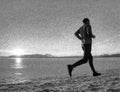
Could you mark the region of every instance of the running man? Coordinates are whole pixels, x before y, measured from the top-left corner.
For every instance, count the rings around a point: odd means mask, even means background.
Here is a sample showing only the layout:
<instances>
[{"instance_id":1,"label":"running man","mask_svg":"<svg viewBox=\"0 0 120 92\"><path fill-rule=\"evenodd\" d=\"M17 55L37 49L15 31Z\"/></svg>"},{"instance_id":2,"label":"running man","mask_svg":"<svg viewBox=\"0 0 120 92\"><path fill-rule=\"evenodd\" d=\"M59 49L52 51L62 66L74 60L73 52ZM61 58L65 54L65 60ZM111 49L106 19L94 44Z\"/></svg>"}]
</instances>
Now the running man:
<instances>
[{"instance_id":1,"label":"running man","mask_svg":"<svg viewBox=\"0 0 120 92\"><path fill-rule=\"evenodd\" d=\"M83 64L87 63L89 60L89 64L91 69L93 73L93 76L98 76L102 74L97 72L96 71L93 64L93 57L91 53L92 42L92 38L95 38L95 35L92 34L92 29L90 24L90 20L88 18L84 18L86 19L83 19L83 26L78 29L75 33L75 35L78 39L82 41L82 48L84 52L84 57L80 60L73 64L71 64L67 65L70 78L71 76L72 78L72 70L76 67Z\"/></svg>"}]
</instances>

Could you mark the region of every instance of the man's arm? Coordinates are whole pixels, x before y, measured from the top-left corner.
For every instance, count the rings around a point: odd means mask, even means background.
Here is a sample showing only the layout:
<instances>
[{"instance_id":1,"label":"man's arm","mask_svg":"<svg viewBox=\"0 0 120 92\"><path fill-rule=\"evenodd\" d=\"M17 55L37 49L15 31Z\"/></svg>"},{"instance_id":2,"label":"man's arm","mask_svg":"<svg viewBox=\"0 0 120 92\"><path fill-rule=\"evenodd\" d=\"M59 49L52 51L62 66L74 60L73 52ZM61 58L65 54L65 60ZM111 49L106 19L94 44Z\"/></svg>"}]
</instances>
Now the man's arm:
<instances>
[{"instance_id":1,"label":"man's arm","mask_svg":"<svg viewBox=\"0 0 120 92\"><path fill-rule=\"evenodd\" d=\"M78 29L74 34L77 38L81 40L82 39L79 34L80 34L79 30L81 29Z\"/></svg>"}]
</instances>

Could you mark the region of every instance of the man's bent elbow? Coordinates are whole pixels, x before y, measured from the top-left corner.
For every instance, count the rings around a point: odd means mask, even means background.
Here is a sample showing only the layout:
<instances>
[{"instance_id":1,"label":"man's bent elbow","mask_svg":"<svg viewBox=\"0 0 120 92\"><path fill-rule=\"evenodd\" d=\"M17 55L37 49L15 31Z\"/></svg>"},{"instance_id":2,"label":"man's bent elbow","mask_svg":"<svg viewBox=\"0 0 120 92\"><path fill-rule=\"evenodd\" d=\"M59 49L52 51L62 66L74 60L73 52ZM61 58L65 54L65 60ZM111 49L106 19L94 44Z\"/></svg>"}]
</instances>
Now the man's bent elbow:
<instances>
[{"instance_id":1,"label":"man's bent elbow","mask_svg":"<svg viewBox=\"0 0 120 92\"><path fill-rule=\"evenodd\" d=\"M80 35L76 32L73 34L78 37Z\"/></svg>"}]
</instances>

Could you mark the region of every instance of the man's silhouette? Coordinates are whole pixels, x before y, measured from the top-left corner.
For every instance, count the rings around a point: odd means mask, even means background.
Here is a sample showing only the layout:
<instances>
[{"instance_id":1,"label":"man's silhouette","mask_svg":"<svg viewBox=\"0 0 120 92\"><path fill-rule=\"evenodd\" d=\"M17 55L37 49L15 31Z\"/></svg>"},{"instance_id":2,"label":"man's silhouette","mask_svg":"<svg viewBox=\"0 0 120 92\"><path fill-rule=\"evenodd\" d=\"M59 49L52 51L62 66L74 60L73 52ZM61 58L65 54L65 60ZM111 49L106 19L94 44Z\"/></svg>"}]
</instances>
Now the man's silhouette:
<instances>
[{"instance_id":1,"label":"man's silhouette","mask_svg":"<svg viewBox=\"0 0 120 92\"><path fill-rule=\"evenodd\" d=\"M93 57L91 53L92 39L93 38L95 38L95 35L92 34L92 29L90 24L90 20L88 18L84 18L86 19L83 19L83 26L78 29L75 33L75 36L82 41L82 48L84 52L84 57L80 60L73 64L70 64L66 67L68 67L68 71L71 78L72 74L72 70L77 66L87 63L89 60L89 64L93 73L93 76L97 76L101 75L101 73L97 73L94 67L93 62Z\"/></svg>"}]
</instances>

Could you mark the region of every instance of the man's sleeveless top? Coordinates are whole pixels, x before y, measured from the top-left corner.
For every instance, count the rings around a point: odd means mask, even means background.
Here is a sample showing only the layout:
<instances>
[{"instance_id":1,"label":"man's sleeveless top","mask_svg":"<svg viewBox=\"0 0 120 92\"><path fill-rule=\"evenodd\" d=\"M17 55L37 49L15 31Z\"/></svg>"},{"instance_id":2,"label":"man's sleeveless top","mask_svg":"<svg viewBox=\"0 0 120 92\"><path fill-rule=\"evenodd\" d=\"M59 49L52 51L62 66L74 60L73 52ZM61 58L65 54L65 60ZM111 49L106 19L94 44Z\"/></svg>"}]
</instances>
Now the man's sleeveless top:
<instances>
[{"instance_id":1,"label":"man's sleeveless top","mask_svg":"<svg viewBox=\"0 0 120 92\"><path fill-rule=\"evenodd\" d=\"M89 25L83 25L79 30L79 32L81 36L82 40L81 39L82 43L83 44L91 44L92 42L91 34L92 34L91 26Z\"/></svg>"}]
</instances>

